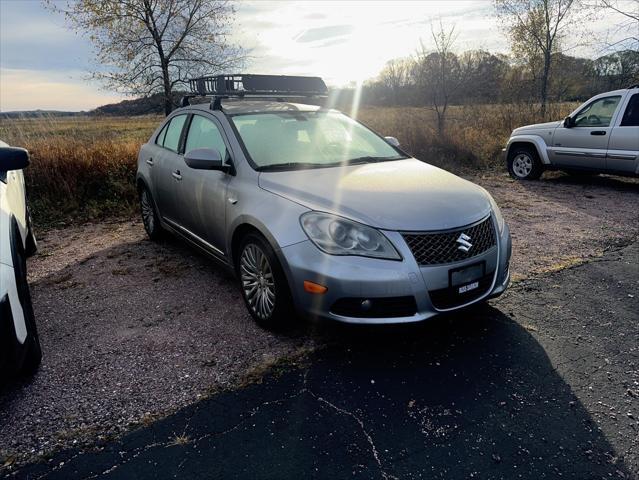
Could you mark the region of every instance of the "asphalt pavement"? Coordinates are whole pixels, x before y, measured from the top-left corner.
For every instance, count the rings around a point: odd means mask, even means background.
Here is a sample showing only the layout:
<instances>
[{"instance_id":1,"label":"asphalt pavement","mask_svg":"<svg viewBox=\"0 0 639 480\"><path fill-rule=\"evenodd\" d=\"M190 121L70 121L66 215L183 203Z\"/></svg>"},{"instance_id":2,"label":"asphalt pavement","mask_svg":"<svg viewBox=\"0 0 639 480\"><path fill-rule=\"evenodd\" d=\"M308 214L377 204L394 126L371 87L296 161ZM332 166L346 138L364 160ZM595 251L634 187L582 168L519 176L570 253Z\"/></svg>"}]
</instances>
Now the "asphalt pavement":
<instances>
[{"instance_id":1,"label":"asphalt pavement","mask_svg":"<svg viewBox=\"0 0 639 480\"><path fill-rule=\"evenodd\" d=\"M414 326L366 328L337 325L316 325L312 334L324 337L328 346L303 361L278 367L260 382L215 395L183 409L173 415L89 451L67 450L42 463L29 465L12 474L17 478L73 479L97 478L280 479L320 478L393 479L431 478L470 479L639 478L639 243L634 243L583 265L517 284L503 297L484 306Z\"/></svg>"}]
</instances>

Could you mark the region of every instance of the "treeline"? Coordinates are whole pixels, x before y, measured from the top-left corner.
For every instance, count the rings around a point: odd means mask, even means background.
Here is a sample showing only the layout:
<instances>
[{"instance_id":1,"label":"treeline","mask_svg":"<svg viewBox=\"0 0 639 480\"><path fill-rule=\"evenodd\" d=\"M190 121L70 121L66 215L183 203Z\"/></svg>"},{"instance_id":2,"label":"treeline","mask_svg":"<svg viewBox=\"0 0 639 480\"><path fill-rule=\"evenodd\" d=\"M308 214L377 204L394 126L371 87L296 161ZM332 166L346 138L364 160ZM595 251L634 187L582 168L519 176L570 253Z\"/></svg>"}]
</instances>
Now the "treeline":
<instances>
[{"instance_id":1,"label":"treeline","mask_svg":"<svg viewBox=\"0 0 639 480\"><path fill-rule=\"evenodd\" d=\"M365 82L361 91L360 103L364 105L389 106L431 106L435 103L464 104L520 103L536 101L540 80L535 73L535 66L526 65L511 56L495 54L482 50L477 50L456 54L448 52L444 58L437 51L413 58L390 60L376 78ZM639 51L625 50L600 57L594 60L560 54L553 55L553 74L550 79L548 100L552 102L582 101L600 92L622 88L639 83ZM355 88L339 90L338 105L352 105ZM441 82L446 82L446 89L441 88ZM444 95L448 98L438 98Z\"/></svg>"}]
</instances>

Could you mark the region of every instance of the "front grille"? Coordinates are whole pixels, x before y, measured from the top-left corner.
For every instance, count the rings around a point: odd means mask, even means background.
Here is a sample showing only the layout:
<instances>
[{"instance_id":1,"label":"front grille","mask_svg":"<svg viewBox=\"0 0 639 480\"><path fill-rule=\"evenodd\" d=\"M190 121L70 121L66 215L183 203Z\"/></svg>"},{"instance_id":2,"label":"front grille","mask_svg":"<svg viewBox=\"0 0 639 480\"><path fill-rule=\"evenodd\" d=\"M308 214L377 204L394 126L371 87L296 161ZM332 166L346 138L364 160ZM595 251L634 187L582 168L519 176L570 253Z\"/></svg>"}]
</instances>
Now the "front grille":
<instances>
[{"instance_id":1,"label":"front grille","mask_svg":"<svg viewBox=\"0 0 639 480\"><path fill-rule=\"evenodd\" d=\"M493 223L490 216L480 222L471 226L444 232L404 233L402 235L419 265L431 265L451 263L468 259L474 257L487 251L496 245L496 241ZM460 245L457 241L461 234L467 235L472 246L467 253L459 249Z\"/></svg>"},{"instance_id":2,"label":"front grille","mask_svg":"<svg viewBox=\"0 0 639 480\"><path fill-rule=\"evenodd\" d=\"M367 318L403 317L415 315L417 311L416 299L412 296L402 296L400 297L355 298L351 297L341 298L336 301L331 308L331 312L337 315L349 317ZM369 299L370 305L368 309L362 308L362 302Z\"/></svg>"},{"instance_id":3,"label":"front grille","mask_svg":"<svg viewBox=\"0 0 639 480\"><path fill-rule=\"evenodd\" d=\"M459 293L459 286L455 287L450 287L437 290L432 290L428 292L429 296L434 307L438 309L444 309L453 308L473 301L486 294L488 290L493 284L494 271L477 280L478 284L478 288L463 293Z\"/></svg>"}]
</instances>

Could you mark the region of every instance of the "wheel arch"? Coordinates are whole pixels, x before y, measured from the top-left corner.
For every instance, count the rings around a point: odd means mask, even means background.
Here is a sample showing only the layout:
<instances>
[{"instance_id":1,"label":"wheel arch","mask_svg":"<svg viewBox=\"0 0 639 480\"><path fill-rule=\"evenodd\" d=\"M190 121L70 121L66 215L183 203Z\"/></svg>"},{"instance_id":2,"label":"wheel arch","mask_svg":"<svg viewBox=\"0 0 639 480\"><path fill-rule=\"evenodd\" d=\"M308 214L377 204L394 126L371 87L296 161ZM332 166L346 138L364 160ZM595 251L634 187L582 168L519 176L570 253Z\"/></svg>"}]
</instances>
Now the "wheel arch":
<instances>
[{"instance_id":1,"label":"wheel arch","mask_svg":"<svg viewBox=\"0 0 639 480\"><path fill-rule=\"evenodd\" d=\"M266 239L275 252L281 264L283 259L282 260L281 250L276 240L266 227L255 219L249 218L245 218L240 221L237 224L233 229L230 237L227 251L229 252L229 259L232 267L235 268L235 262L238 254L241 241L248 233L256 233Z\"/></svg>"},{"instance_id":2,"label":"wheel arch","mask_svg":"<svg viewBox=\"0 0 639 480\"><path fill-rule=\"evenodd\" d=\"M532 148L537 154L543 165L551 165L548 155L546 142L541 137L533 135L526 135L522 136L511 137L506 148L506 159L508 159L513 148L521 147Z\"/></svg>"}]
</instances>

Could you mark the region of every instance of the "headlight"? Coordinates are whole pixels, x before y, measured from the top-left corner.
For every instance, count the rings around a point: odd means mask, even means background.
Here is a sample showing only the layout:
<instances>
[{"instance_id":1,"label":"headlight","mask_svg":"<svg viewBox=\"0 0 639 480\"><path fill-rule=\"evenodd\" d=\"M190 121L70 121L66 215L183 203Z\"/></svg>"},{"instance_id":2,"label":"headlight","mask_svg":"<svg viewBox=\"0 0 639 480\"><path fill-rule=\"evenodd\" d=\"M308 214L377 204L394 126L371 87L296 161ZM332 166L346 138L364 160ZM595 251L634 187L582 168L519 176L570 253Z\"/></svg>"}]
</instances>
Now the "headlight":
<instances>
[{"instance_id":1,"label":"headlight","mask_svg":"<svg viewBox=\"0 0 639 480\"><path fill-rule=\"evenodd\" d=\"M310 239L318 248L326 253L334 255L353 255L388 259L399 260L400 256L388 239L378 230L364 225L335 215L318 212L308 212L299 217L303 229Z\"/></svg>"},{"instance_id":2,"label":"headlight","mask_svg":"<svg viewBox=\"0 0 639 480\"><path fill-rule=\"evenodd\" d=\"M500 235L503 233L505 225L505 221L501 212L501 211L496 203L490 194L489 197L492 209L494 213Z\"/></svg>"}]
</instances>

